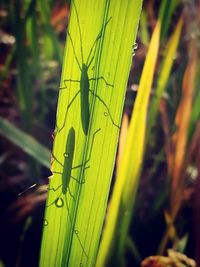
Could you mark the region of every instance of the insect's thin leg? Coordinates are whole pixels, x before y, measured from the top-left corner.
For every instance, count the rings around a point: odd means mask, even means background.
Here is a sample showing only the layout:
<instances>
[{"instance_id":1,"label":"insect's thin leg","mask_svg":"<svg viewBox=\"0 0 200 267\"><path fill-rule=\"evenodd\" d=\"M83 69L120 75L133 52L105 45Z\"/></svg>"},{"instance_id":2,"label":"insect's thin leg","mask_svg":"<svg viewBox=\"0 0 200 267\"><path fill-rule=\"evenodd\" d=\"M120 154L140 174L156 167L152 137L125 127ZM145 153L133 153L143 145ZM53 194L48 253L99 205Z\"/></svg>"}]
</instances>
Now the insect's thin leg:
<instances>
[{"instance_id":1,"label":"insect's thin leg","mask_svg":"<svg viewBox=\"0 0 200 267\"><path fill-rule=\"evenodd\" d=\"M71 168L72 169L76 169L81 167L85 164L80 164L78 165ZM89 166L85 167L83 168L86 169L90 168L90 166Z\"/></svg>"},{"instance_id":2,"label":"insect's thin leg","mask_svg":"<svg viewBox=\"0 0 200 267\"><path fill-rule=\"evenodd\" d=\"M63 167L65 166L56 158L56 157L53 153L52 151L52 156L53 160L54 160ZM53 161L51 165L55 162Z\"/></svg>"},{"instance_id":3,"label":"insect's thin leg","mask_svg":"<svg viewBox=\"0 0 200 267\"><path fill-rule=\"evenodd\" d=\"M73 3L76 14L78 26L80 39L81 49L81 53L82 65L84 62L83 54L83 50L82 43L83 43L82 40L82 36L81 31L79 18L77 8L75 4L74 0L71 2Z\"/></svg>"},{"instance_id":4,"label":"insect's thin leg","mask_svg":"<svg viewBox=\"0 0 200 267\"><path fill-rule=\"evenodd\" d=\"M69 194L72 198L74 202L75 200L75 198L71 192L69 185L68 187Z\"/></svg>"},{"instance_id":5,"label":"insect's thin leg","mask_svg":"<svg viewBox=\"0 0 200 267\"><path fill-rule=\"evenodd\" d=\"M65 79L64 82L64 87L60 87L59 90L66 90L67 88L67 87L66 83L69 82L79 82L80 84L80 80L69 79Z\"/></svg>"},{"instance_id":6,"label":"insect's thin leg","mask_svg":"<svg viewBox=\"0 0 200 267\"><path fill-rule=\"evenodd\" d=\"M99 127L99 129L95 131L92 138L92 142L91 145L88 159L82 164L72 167L72 169L76 169L81 167L84 166L84 170L90 168L90 166L86 166L86 165L90 160L92 152L93 144L94 144L94 140L95 136L101 129Z\"/></svg>"},{"instance_id":7,"label":"insect's thin leg","mask_svg":"<svg viewBox=\"0 0 200 267\"><path fill-rule=\"evenodd\" d=\"M106 108L111 120L113 125L117 127L119 130L120 128L120 126L115 123L110 113L109 109L104 101L96 94L92 91L90 90L91 93L102 103L105 107Z\"/></svg>"},{"instance_id":8,"label":"insect's thin leg","mask_svg":"<svg viewBox=\"0 0 200 267\"><path fill-rule=\"evenodd\" d=\"M84 170L91 168L89 167L91 166L88 166L84 167Z\"/></svg>"},{"instance_id":9,"label":"insect's thin leg","mask_svg":"<svg viewBox=\"0 0 200 267\"><path fill-rule=\"evenodd\" d=\"M85 182L85 180L84 180L81 182L76 178L72 176L71 177L72 179L76 181L76 182L80 184L84 184Z\"/></svg>"},{"instance_id":10,"label":"insect's thin leg","mask_svg":"<svg viewBox=\"0 0 200 267\"><path fill-rule=\"evenodd\" d=\"M95 48L94 53L95 54L97 46L97 43L100 38L101 38L103 31L103 25L102 27L93 44L90 50L87 60L86 64L88 67L89 68L94 58L94 55L90 60L90 57L94 48ZM110 17L105 24L104 28L105 27L106 27L109 22L110 21L112 17Z\"/></svg>"},{"instance_id":11,"label":"insect's thin leg","mask_svg":"<svg viewBox=\"0 0 200 267\"><path fill-rule=\"evenodd\" d=\"M80 245L83 251L84 255L88 258L88 256L85 251L85 250L81 241L77 230L74 230L74 226L73 225L71 216L69 210L69 206L68 201L66 195L65 196L66 206L67 208L69 219L71 226L72 230L76 235L78 239Z\"/></svg>"},{"instance_id":12,"label":"insect's thin leg","mask_svg":"<svg viewBox=\"0 0 200 267\"><path fill-rule=\"evenodd\" d=\"M55 193L62 185L63 184L60 185L56 188L51 187L53 188L48 188L48 191L52 191L52 189Z\"/></svg>"},{"instance_id":13,"label":"insect's thin leg","mask_svg":"<svg viewBox=\"0 0 200 267\"><path fill-rule=\"evenodd\" d=\"M80 70L81 72L81 66L78 60L78 58L76 54L74 45L71 35L69 31L67 31L67 33L71 42L74 55L77 63Z\"/></svg>"},{"instance_id":14,"label":"insect's thin leg","mask_svg":"<svg viewBox=\"0 0 200 267\"><path fill-rule=\"evenodd\" d=\"M102 79L105 83L107 86L114 87L112 84L108 83L104 77L102 76L95 78L90 78L89 81L93 81Z\"/></svg>"},{"instance_id":15,"label":"insect's thin leg","mask_svg":"<svg viewBox=\"0 0 200 267\"><path fill-rule=\"evenodd\" d=\"M79 165L72 167L72 169L75 169L79 168L83 166L83 164L79 164Z\"/></svg>"},{"instance_id":16,"label":"insect's thin leg","mask_svg":"<svg viewBox=\"0 0 200 267\"><path fill-rule=\"evenodd\" d=\"M58 130L56 131L60 132L65 126L66 121L69 108L70 108L76 98L80 92L80 89L74 96L68 105L67 108L65 115L64 121L62 127L59 129L57 125L56 126Z\"/></svg>"},{"instance_id":17,"label":"insect's thin leg","mask_svg":"<svg viewBox=\"0 0 200 267\"><path fill-rule=\"evenodd\" d=\"M93 147L94 143L95 135L102 129L100 128L94 132L92 139L92 141L91 145L88 159L85 161L84 165L86 165L86 163L90 161Z\"/></svg>"}]
</instances>

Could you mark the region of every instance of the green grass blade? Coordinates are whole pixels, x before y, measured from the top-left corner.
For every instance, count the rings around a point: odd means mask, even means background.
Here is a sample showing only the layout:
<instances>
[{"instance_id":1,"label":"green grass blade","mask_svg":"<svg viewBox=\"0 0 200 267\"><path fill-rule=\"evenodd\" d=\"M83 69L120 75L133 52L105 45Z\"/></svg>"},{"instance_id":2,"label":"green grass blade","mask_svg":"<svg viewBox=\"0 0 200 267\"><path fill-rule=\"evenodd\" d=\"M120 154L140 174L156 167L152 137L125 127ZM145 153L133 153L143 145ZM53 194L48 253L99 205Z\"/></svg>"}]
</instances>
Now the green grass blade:
<instances>
[{"instance_id":1,"label":"green grass blade","mask_svg":"<svg viewBox=\"0 0 200 267\"><path fill-rule=\"evenodd\" d=\"M197 123L200 119L200 110L199 106L200 100L200 92L199 88L200 78L200 67L198 63L197 66L196 74L194 95L192 112L191 116L189 129L188 132L189 139L191 139L196 127Z\"/></svg>"},{"instance_id":2,"label":"green grass blade","mask_svg":"<svg viewBox=\"0 0 200 267\"><path fill-rule=\"evenodd\" d=\"M147 15L145 10L142 10L141 14L140 23L140 33L141 41L144 45L148 46L149 42L148 24L147 19Z\"/></svg>"},{"instance_id":3,"label":"green grass blade","mask_svg":"<svg viewBox=\"0 0 200 267\"><path fill-rule=\"evenodd\" d=\"M21 109L23 125L25 130L30 132L31 131L32 123L32 105L30 105L32 97L32 86L30 82L30 78L29 67L26 56L27 56L27 48L25 44L25 19L21 18L20 14L21 10L20 1L16 1L16 5L10 5L11 10L13 31L16 39L16 45L17 65L18 69L17 82L17 91L20 108Z\"/></svg>"},{"instance_id":4,"label":"green grass blade","mask_svg":"<svg viewBox=\"0 0 200 267\"><path fill-rule=\"evenodd\" d=\"M55 32L50 22L51 16L51 12L50 5L49 1L39 0L37 1L39 12L40 12L43 23L45 34L43 38L43 43L44 41L43 47L43 51L47 57L51 59L53 51L54 52L55 52L57 58L61 63L62 61L62 50L58 41L58 37L57 37Z\"/></svg>"},{"instance_id":5,"label":"green grass blade","mask_svg":"<svg viewBox=\"0 0 200 267\"><path fill-rule=\"evenodd\" d=\"M49 168L50 164L50 151L31 136L25 133L6 120L2 118L0 118L0 134L1 134L6 138L22 149L23 151L35 159L41 164L48 168Z\"/></svg>"},{"instance_id":6,"label":"green grass blade","mask_svg":"<svg viewBox=\"0 0 200 267\"><path fill-rule=\"evenodd\" d=\"M8 54L3 67L0 70L0 87L2 87L2 82L3 84L4 79L6 79L10 69L10 67L12 63L16 50L16 49L15 45L14 45L11 50L9 54Z\"/></svg>"},{"instance_id":7,"label":"green grass blade","mask_svg":"<svg viewBox=\"0 0 200 267\"><path fill-rule=\"evenodd\" d=\"M46 108L46 101L45 88L43 83L42 74L43 72L41 64L40 51L39 47L38 32L38 14L35 13L33 8L30 18L29 16L27 19L26 27L26 31L27 37L29 41L29 45L32 55L31 73L36 77L37 77L37 82L38 86L40 89L40 96L42 96L38 98L38 102L37 105L41 107L41 112L39 112L38 116L38 120L42 121L44 119Z\"/></svg>"},{"instance_id":8,"label":"green grass blade","mask_svg":"<svg viewBox=\"0 0 200 267\"><path fill-rule=\"evenodd\" d=\"M157 85L155 89L155 93L151 104L149 113L148 117L148 121L147 140L149 140L150 132L154 123L155 123L156 117L158 113L160 100L162 96L167 85L174 61L174 60L179 42L183 23L182 16L179 20L173 33L167 44L166 49L164 56L164 58L159 72L158 77Z\"/></svg>"},{"instance_id":9,"label":"green grass blade","mask_svg":"<svg viewBox=\"0 0 200 267\"><path fill-rule=\"evenodd\" d=\"M40 266L75 266L94 267L104 218L115 158L119 129L116 125L120 125L126 86L131 63L132 47L136 36L142 1L117 1L112 0L108 1L78 0L71 2L71 11L67 45L65 51L61 83L61 87L66 89L60 90L56 124L58 128L56 132L53 152L57 160L53 160L51 169L54 174L50 182L45 217L40 262ZM80 82L66 82L67 79L80 80L82 68L82 53L84 63L86 64L89 53L94 59L88 70L88 76L96 81L90 81L90 89L94 92L89 94L90 120L88 132L83 130L83 123L80 116L87 111L87 102L83 107L79 94L68 110L68 106L80 88ZM79 165L76 169L70 169L71 160L67 160L69 164L63 168L59 162L64 163L65 146L69 158L73 156L72 168ZM73 128L75 136L71 139L73 144L70 149L67 144ZM91 51L94 41L98 36L101 31L102 35L98 40L96 49ZM69 179L66 192L67 175L69 171L76 180ZM67 111L67 122L59 133L58 129L62 127ZM106 84L103 79L97 80L97 77L103 77L110 85ZM84 170L87 161L88 168ZM80 62L80 67L76 61ZM65 174L62 178L63 171Z\"/></svg>"},{"instance_id":10,"label":"green grass blade","mask_svg":"<svg viewBox=\"0 0 200 267\"><path fill-rule=\"evenodd\" d=\"M159 10L159 20L161 23L161 42L163 41L166 35L171 22L171 18L176 7L179 1L177 0L162 0L161 3Z\"/></svg>"},{"instance_id":11,"label":"green grass blade","mask_svg":"<svg viewBox=\"0 0 200 267\"><path fill-rule=\"evenodd\" d=\"M108 213L106 219L106 223L99 251L97 265L99 267L107 266L112 249L114 255L112 259L116 258L116 265L114 266L120 265L127 235L132 213L137 186L139 179L140 171L142 162L145 139L146 120L147 108L153 78L154 70L158 52L160 33L160 24L158 22L151 40L149 49L139 86L136 101L134 107L133 114L128 132L126 145L125 147L124 154L121 160L113 193L111 199Z\"/></svg>"},{"instance_id":12,"label":"green grass blade","mask_svg":"<svg viewBox=\"0 0 200 267\"><path fill-rule=\"evenodd\" d=\"M127 139L127 142L124 154L125 154L124 158L121 163L121 169L118 176L123 175L126 177L126 181L124 185L122 196L122 219L120 225L121 229L120 234L119 253L122 254L124 251L125 244L128 233L129 228L131 221L135 199L141 171L144 154L145 144L146 126L148 107L150 94L152 86L155 68L159 51L160 37L160 21L158 21L154 30L149 47L145 62L142 73L138 89L138 94L134 106ZM130 167L132 163L132 169ZM127 162L125 166L126 160Z\"/></svg>"}]
</instances>

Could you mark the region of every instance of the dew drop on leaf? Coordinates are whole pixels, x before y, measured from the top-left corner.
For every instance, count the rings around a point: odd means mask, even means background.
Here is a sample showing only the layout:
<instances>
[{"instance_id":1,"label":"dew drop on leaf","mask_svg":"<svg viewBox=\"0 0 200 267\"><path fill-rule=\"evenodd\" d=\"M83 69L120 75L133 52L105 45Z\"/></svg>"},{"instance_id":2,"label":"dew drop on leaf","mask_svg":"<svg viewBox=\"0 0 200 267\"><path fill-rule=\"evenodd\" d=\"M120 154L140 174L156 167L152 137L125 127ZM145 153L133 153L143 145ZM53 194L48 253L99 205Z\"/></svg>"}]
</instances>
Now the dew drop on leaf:
<instances>
[{"instance_id":1,"label":"dew drop on leaf","mask_svg":"<svg viewBox=\"0 0 200 267\"><path fill-rule=\"evenodd\" d=\"M134 45L134 49L135 51L138 47L138 43L135 43Z\"/></svg>"},{"instance_id":2,"label":"dew drop on leaf","mask_svg":"<svg viewBox=\"0 0 200 267\"><path fill-rule=\"evenodd\" d=\"M64 153L64 157L67 158L69 158L69 153Z\"/></svg>"},{"instance_id":3,"label":"dew drop on leaf","mask_svg":"<svg viewBox=\"0 0 200 267\"><path fill-rule=\"evenodd\" d=\"M59 208L64 206L64 202L62 198L61 199L60 197L56 199L55 203L56 207L58 207Z\"/></svg>"},{"instance_id":4,"label":"dew drop on leaf","mask_svg":"<svg viewBox=\"0 0 200 267\"><path fill-rule=\"evenodd\" d=\"M75 230L76 235L80 234L79 233L79 231L77 230Z\"/></svg>"}]
</instances>

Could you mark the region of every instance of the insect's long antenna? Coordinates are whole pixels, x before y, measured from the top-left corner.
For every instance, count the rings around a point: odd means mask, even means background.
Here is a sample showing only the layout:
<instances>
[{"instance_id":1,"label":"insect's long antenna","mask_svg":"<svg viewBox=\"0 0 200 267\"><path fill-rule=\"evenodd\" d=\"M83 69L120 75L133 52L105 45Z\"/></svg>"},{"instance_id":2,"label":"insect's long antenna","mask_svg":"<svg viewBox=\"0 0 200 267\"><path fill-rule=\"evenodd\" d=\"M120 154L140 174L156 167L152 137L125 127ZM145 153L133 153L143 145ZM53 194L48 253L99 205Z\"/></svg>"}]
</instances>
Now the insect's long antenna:
<instances>
[{"instance_id":1,"label":"insect's long antenna","mask_svg":"<svg viewBox=\"0 0 200 267\"><path fill-rule=\"evenodd\" d=\"M80 245L83 251L84 254L88 259L88 255L86 253L82 243L80 239L78 231L74 229L73 222L72 224L72 220L69 210L69 206L66 195L65 194L66 205L68 213L69 219L71 226L72 230L76 235L78 239Z\"/></svg>"},{"instance_id":2,"label":"insect's long antenna","mask_svg":"<svg viewBox=\"0 0 200 267\"><path fill-rule=\"evenodd\" d=\"M105 25L103 25L93 44L91 48L88 56L86 65L87 65L89 69L89 67L91 64L94 58L94 55L91 59L90 58L94 48L94 54L95 55L97 47L97 43L100 38L101 38L104 26L105 28L109 22L112 18L111 16L106 22Z\"/></svg>"},{"instance_id":3,"label":"insect's long antenna","mask_svg":"<svg viewBox=\"0 0 200 267\"><path fill-rule=\"evenodd\" d=\"M75 4L74 0L72 0L72 1L74 5L75 10L77 19L79 31L80 41L81 52L82 64L84 63L83 53L82 40L82 36L81 31L79 18L77 8Z\"/></svg>"},{"instance_id":4,"label":"insect's long antenna","mask_svg":"<svg viewBox=\"0 0 200 267\"><path fill-rule=\"evenodd\" d=\"M97 47L97 43L100 38L101 38L101 34L99 35L98 35L93 44L91 49L90 50L87 60L86 64L88 68L89 68L92 63L93 62ZM92 57L90 61L89 60L92 53L94 47L95 47L93 56Z\"/></svg>"},{"instance_id":5,"label":"insect's long antenna","mask_svg":"<svg viewBox=\"0 0 200 267\"><path fill-rule=\"evenodd\" d=\"M81 67L79 62L78 59L77 55L76 54L74 45L71 35L69 31L67 31L67 33L71 42L73 51L74 53L75 58L79 67L79 68L81 72Z\"/></svg>"}]
</instances>

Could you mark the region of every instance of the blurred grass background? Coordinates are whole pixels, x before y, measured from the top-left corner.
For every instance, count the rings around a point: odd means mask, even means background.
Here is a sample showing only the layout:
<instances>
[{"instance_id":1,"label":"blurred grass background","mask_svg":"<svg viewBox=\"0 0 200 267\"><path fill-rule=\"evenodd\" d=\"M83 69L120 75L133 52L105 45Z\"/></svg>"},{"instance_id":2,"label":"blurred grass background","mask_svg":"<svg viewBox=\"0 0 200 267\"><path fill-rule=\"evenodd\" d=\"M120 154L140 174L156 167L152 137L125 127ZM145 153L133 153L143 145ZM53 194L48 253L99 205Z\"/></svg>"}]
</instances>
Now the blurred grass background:
<instances>
[{"instance_id":1,"label":"blurred grass background","mask_svg":"<svg viewBox=\"0 0 200 267\"><path fill-rule=\"evenodd\" d=\"M167 248L172 248L184 253L189 257L196 259L198 267L200 263L200 201L199 197L200 189L200 92L199 85L200 69L199 65L200 27L200 2L196 0L170 0L144 0L143 8L137 40L138 47L134 50L134 64L131 69L125 105L118 157L123 149L130 117L143 67L144 62L154 28L158 20L162 20L159 53L153 83L147 121L147 133L145 155L139 182L139 187L134 205L134 211L126 247L125 258L125 266L139 266L142 260L151 255L166 254ZM14 1L0 0L0 132L1 136L0 175L0 259L5 266L37 266L40 244L45 199L49 173L48 166L52 144L63 51L69 15L70 5L68 1L60 0L54 1L34 0ZM180 37L177 41L177 48L172 56L169 48L180 17L182 17L183 25ZM35 183L40 185L26 192L21 197L17 195ZM115 179L114 172L113 183Z\"/></svg>"}]
</instances>

